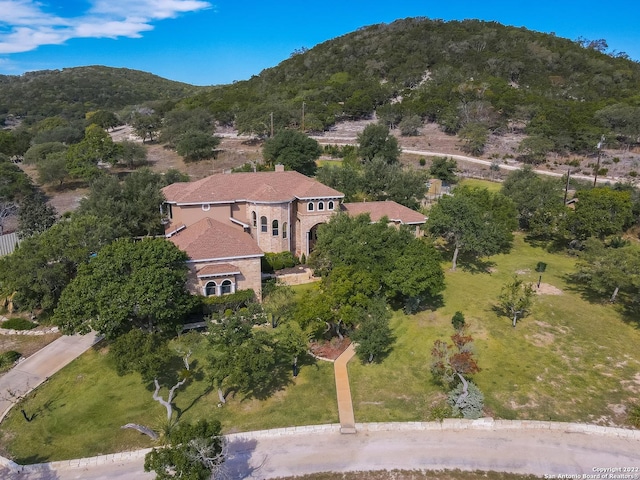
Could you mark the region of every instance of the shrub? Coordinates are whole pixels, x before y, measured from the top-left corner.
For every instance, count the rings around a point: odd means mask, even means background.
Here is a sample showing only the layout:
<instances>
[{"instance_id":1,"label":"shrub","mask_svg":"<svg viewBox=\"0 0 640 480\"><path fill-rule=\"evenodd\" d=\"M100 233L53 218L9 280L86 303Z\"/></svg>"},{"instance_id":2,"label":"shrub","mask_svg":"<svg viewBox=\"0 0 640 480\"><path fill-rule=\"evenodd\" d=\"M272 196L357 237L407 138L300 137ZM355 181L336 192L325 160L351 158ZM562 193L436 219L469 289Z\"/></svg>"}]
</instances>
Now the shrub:
<instances>
[{"instance_id":1,"label":"shrub","mask_svg":"<svg viewBox=\"0 0 640 480\"><path fill-rule=\"evenodd\" d=\"M458 417L461 415L467 419L476 419L481 417L484 406L484 396L477 386L472 382L468 382L468 395L456 405L460 396L463 391L463 384L461 383L456 386L448 395L448 402L451 407L453 415Z\"/></svg>"},{"instance_id":2,"label":"shrub","mask_svg":"<svg viewBox=\"0 0 640 480\"><path fill-rule=\"evenodd\" d=\"M266 253L264 257L263 256L261 261L262 271L269 273L286 268L290 268L298 264L298 260L294 257L292 253L288 251L277 253Z\"/></svg>"},{"instance_id":3,"label":"shrub","mask_svg":"<svg viewBox=\"0 0 640 480\"><path fill-rule=\"evenodd\" d=\"M1 327L6 329L21 330L30 330L36 327L37 324L28 320L18 317L14 317L2 323Z\"/></svg>"},{"instance_id":4,"label":"shrub","mask_svg":"<svg viewBox=\"0 0 640 480\"><path fill-rule=\"evenodd\" d=\"M634 170L630 170L632 171L629 171L628 175L632 177L637 177L638 173Z\"/></svg>"},{"instance_id":5,"label":"shrub","mask_svg":"<svg viewBox=\"0 0 640 480\"><path fill-rule=\"evenodd\" d=\"M0 368L4 368L13 365L21 356L20 352L14 351L8 351L0 355Z\"/></svg>"},{"instance_id":6,"label":"shrub","mask_svg":"<svg viewBox=\"0 0 640 480\"><path fill-rule=\"evenodd\" d=\"M251 288L246 290L239 290L231 294L219 296L202 297L203 310L205 314L217 313L221 313L227 310L235 311L243 307L247 306L251 303L255 302L255 293Z\"/></svg>"},{"instance_id":7,"label":"shrub","mask_svg":"<svg viewBox=\"0 0 640 480\"><path fill-rule=\"evenodd\" d=\"M452 318L452 324L455 330L458 331L462 329L465 325L465 319L463 313L459 311L456 311Z\"/></svg>"},{"instance_id":8,"label":"shrub","mask_svg":"<svg viewBox=\"0 0 640 480\"><path fill-rule=\"evenodd\" d=\"M426 164L426 159L424 158L420 158L419 161L419 165L421 166L425 166Z\"/></svg>"},{"instance_id":9,"label":"shrub","mask_svg":"<svg viewBox=\"0 0 640 480\"><path fill-rule=\"evenodd\" d=\"M433 405L429 411L428 418L429 421L438 421L442 422L446 418L452 417L452 410L451 406L447 403L443 401Z\"/></svg>"}]
</instances>

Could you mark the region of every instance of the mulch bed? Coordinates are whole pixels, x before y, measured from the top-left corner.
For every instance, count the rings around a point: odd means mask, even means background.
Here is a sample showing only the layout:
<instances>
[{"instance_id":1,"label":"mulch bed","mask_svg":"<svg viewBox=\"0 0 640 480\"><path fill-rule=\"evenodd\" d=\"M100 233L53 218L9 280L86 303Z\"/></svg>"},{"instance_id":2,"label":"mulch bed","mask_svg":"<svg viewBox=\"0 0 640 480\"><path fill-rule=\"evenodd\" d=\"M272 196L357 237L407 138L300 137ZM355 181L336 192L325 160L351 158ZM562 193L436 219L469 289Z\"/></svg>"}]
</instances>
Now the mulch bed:
<instances>
[{"instance_id":1,"label":"mulch bed","mask_svg":"<svg viewBox=\"0 0 640 480\"><path fill-rule=\"evenodd\" d=\"M310 343L310 349L313 354L319 357L330 360L334 360L344 352L352 341L347 337L343 337L345 339L333 338L330 340L317 341Z\"/></svg>"}]
</instances>

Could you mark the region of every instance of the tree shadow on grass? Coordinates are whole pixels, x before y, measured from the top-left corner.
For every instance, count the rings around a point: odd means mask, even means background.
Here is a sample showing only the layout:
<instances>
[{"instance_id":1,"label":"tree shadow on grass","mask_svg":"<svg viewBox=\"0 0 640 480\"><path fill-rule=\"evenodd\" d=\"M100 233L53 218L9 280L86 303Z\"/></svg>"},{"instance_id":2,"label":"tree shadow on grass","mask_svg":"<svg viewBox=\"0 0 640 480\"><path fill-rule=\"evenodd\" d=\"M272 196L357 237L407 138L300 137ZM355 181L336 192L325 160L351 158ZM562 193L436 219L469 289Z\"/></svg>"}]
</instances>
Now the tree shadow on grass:
<instances>
[{"instance_id":1,"label":"tree shadow on grass","mask_svg":"<svg viewBox=\"0 0 640 480\"><path fill-rule=\"evenodd\" d=\"M567 284L566 291L579 295L584 300L593 304L606 304L606 298L600 293L590 288L586 283L582 282L573 275L571 274L565 274L563 278Z\"/></svg>"},{"instance_id":2,"label":"tree shadow on grass","mask_svg":"<svg viewBox=\"0 0 640 480\"><path fill-rule=\"evenodd\" d=\"M260 384L253 384L245 391L243 391L244 395L243 400L248 399L266 400L277 392L283 390L294 383L293 376L293 363L284 361L278 363L272 371L270 379L268 382ZM297 364L298 371L302 368L312 366L318 362L311 355L305 354L299 357Z\"/></svg>"},{"instance_id":3,"label":"tree shadow on grass","mask_svg":"<svg viewBox=\"0 0 640 480\"><path fill-rule=\"evenodd\" d=\"M179 407L173 408L176 412L178 421L182 415L187 412L200 400L205 397L214 390L213 386L210 382L203 392L197 396L191 401L189 405L182 409L177 408Z\"/></svg>"},{"instance_id":4,"label":"tree shadow on grass","mask_svg":"<svg viewBox=\"0 0 640 480\"><path fill-rule=\"evenodd\" d=\"M631 305L626 305L621 308L622 312L621 311L622 317L624 322L629 325L636 329L640 329L640 310L637 306Z\"/></svg>"},{"instance_id":5,"label":"tree shadow on grass","mask_svg":"<svg viewBox=\"0 0 640 480\"><path fill-rule=\"evenodd\" d=\"M568 246L568 242L564 239L552 239L530 236L532 235L527 235L524 237L524 241L531 246L535 248L540 248L550 253L558 253L566 251Z\"/></svg>"},{"instance_id":6,"label":"tree shadow on grass","mask_svg":"<svg viewBox=\"0 0 640 480\"><path fill-rule=\"evenodd\" d=\"M599 292L591 288L586 284L574 278L570 273L564 276L567 285L566 290L578 295L584 300L595 305L609 306L617 311L621 316L623 321L627 324L637 329L640 329L640 310L638 300L631 297L624 292L620 292L614 302L610 301L610 295Z\"/></svg>"},{"instance_id":7,"label":"tree shadow on grass","mask_svg":"<svg viewBox=\"0 0 640 480\"><path fill-rule=\"evenodd\" d=\"M38 454L35 454L22 457L17 457L13 460L17 463L21 465L29 465L45 463L50 461L49 457L42 456ZM49 473L50 471L50 467L46 465L43 465L43 470ZM50 477L45 477L48 478Z\"/></svg>"},{"instance_id":8,"label":"tree shadow on grass","mask_svg":"<svg viewBox=\"0 0 640 480\"><path fill-rule=\"evenodd\" d=\"M468 273L475 274L480 274L491 273L491 269L495 268L496 264L494 261L489 260L485 258L480 258L474 257L470 255L461 255L458 262L458 266L464 271Z\"/></svg>"}]
</instances>

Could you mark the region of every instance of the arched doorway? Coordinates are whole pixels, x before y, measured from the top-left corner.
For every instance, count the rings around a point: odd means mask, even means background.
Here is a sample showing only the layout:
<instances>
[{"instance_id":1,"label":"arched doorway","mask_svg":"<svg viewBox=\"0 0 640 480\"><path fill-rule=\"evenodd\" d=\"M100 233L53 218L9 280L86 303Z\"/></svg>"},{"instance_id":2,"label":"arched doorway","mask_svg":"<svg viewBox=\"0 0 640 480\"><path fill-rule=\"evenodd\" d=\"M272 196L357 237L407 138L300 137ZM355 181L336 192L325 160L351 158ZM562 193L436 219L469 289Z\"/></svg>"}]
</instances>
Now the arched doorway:
<instances>
[{"instance_id":1,"label":"arched doorway","mask_svg":"<svg viewBox=\"0 0 640 480\"><path fill-rule=\"evenodd\" d=\"M307 236L307 255L309 255L314 250L316 242L317 242L317 229L319 225L322 225L320 223L315 225L308 231Z\"/></svg>"}]
</instances>

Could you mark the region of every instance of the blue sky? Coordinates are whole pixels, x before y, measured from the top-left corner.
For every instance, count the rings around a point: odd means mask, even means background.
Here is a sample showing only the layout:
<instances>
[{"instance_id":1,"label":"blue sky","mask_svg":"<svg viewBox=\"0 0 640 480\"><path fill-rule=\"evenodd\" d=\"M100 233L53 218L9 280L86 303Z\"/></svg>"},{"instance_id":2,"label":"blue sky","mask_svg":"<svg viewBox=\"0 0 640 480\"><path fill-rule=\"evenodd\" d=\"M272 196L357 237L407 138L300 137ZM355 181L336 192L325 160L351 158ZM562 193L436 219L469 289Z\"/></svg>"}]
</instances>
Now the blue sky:
<instances>
[{"instance_id":1,"label":"blue sky","mask_svg":"<svg viewBox=\"0 0 640 480\"><path fill-rule=\"evenodd\" d=\"M17 75L29 71L91 65L103 65L143 70L171 79L198 85L224 84L246 79L288 58L295 49L307 48L367 25L418 16L448 20L474 18L494 21L569 38L606 39L610 50L625 52L634 60L640 61L640 2L636 0L611 0L606 2L563 0L538 0L533 2L494 0L476 1L458 0L388 0L384 1L332 0L309 2L298 1L208 0L0 0L0 74Z\"/></svg>"}]
</instances>

